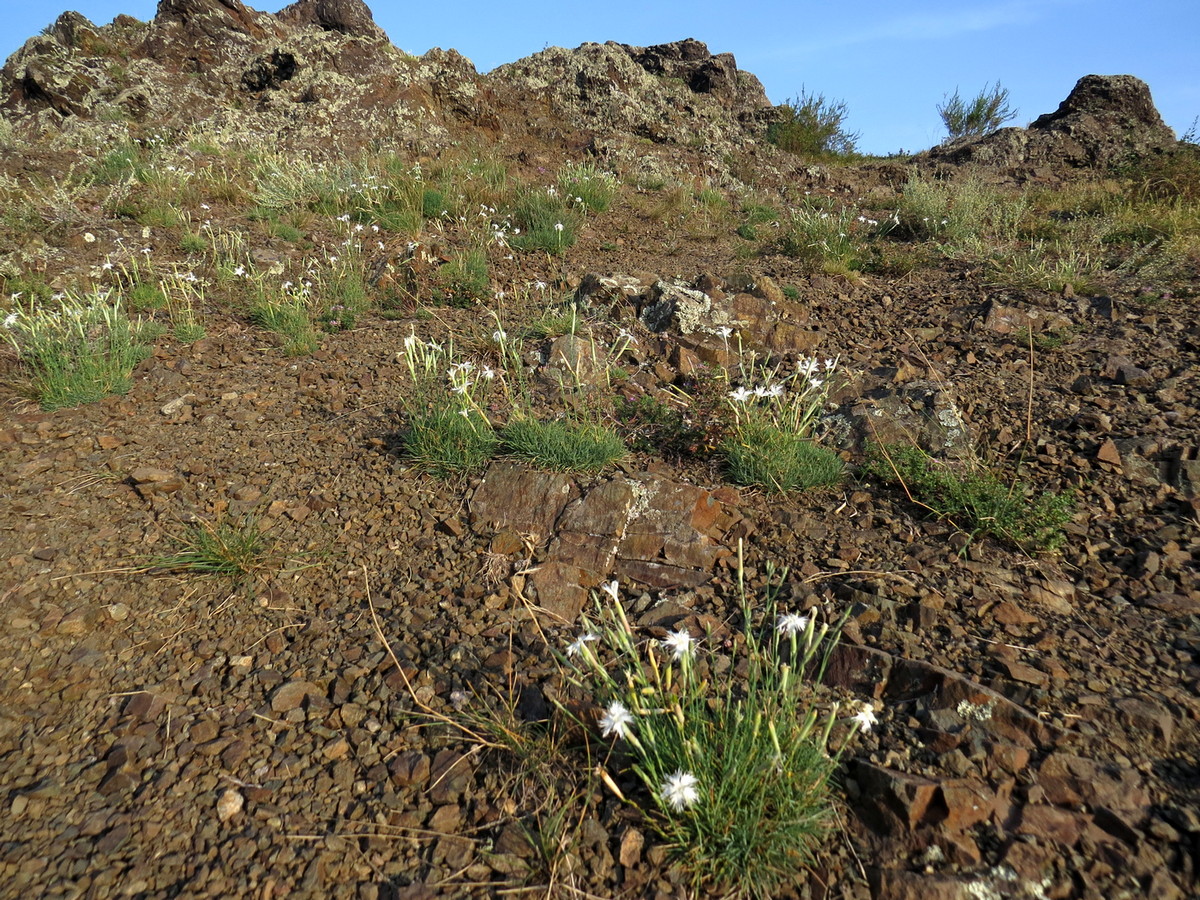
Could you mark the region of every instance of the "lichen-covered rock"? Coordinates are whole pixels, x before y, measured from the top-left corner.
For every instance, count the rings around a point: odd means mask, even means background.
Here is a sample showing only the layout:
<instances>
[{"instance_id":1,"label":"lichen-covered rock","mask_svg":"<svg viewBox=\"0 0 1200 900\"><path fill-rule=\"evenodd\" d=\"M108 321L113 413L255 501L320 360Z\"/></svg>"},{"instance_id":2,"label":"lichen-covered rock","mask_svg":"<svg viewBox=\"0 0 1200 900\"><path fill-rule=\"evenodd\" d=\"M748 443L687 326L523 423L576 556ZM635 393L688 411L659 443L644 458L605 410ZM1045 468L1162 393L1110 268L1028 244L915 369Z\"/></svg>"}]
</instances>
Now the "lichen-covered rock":
<instances>
[{"instance_id":1,"label":"lichen-covered rock","mask_svg":"<svg viewBox=\"0 0 1200 900\"><path fill-rule=\"evenodd\" d=\"M657 143L689 144L700 140L720 144L760 138L762 129L755 116L771 107L760 82L752 75L739 71L731 54L712 55L701 41L689 40L649 47L634 47L613 42L584 44L572 50L554 47L495 69L489 76L528 96L548 101L558 115L584 130L625 133Z\"/></svg>"}]
</instances>

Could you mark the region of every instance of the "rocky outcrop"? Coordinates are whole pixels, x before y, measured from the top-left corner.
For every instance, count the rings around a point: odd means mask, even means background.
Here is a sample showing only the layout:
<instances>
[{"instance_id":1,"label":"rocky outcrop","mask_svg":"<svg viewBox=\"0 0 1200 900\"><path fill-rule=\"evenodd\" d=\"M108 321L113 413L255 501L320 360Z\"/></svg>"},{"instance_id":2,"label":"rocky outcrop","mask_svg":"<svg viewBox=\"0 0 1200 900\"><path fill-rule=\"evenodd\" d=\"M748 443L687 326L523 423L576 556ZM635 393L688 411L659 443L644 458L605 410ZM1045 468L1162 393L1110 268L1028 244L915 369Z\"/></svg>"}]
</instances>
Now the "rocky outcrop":
<instances>
[{"instance_id":1,"label":"rocky outcrop","mask_svg":"<svg viewBox=\"0 0 1200 900\"><path fill-rule=\"evenodd\" d=\"M1088 75L1081 79L1055 112L1040 116L1027 128L1006 128L980 138L965 138L930 150L924 157L929 160L957 164L972 163L991 167L1044 166L1079 168L1105 166L1129 157L1139 157L1167 150L1177 145L1175 135L1164 123L1153 102L1149 88L1144 82L1130 75Z\"/></svg>"},{"instance_id":2,"label":"rocky outcrop","mask_svg":"<svg viewBox=\"0 0 1200 900\"><path fill-rule=\"evenodd\" d=\"M313 26L347 36L386 41L386 34L375 24L371 11L362 0L299 0L276 13L277 20L293 27Z\"/></svg>"},{"instance_id":3,"label":"rocky outcrop","mask_svg":"<svg viewBox=\"0 0 1200 900\"><path fill-rule=\"evenodd\" d=\"M725 538L742 517L736 510L737 492L726 487L713 491L645 473L615 477L586 488L565 475L531 470L510 462L494 462L472 500L471 524L480 534L492 534L492 553L532 552L526 572L517 575L530 596L552 621L573 622L584 608L590 591L613 575L622 582L660 589L689 589L707 583L718 560L731 554Z\"/></svg>"},{"instance_id":4,"label":"rocky outcrop","mask_svg":"<svg viewBox=\"0 0 1200 900\"><path fill-rule=\"evenodd\" d=\"M586 130L625 133L657 143L689 144L698 140L715 143L761 136L762 127L757 118L771 107L761 84L755 76L739 70L731 53L711 54L704 43L691 39L644 48L615 43L586 43L572 50L554 47L493 70L489 75L531 98L539 98L575 127Z\"/></svg>"}]
</instances>

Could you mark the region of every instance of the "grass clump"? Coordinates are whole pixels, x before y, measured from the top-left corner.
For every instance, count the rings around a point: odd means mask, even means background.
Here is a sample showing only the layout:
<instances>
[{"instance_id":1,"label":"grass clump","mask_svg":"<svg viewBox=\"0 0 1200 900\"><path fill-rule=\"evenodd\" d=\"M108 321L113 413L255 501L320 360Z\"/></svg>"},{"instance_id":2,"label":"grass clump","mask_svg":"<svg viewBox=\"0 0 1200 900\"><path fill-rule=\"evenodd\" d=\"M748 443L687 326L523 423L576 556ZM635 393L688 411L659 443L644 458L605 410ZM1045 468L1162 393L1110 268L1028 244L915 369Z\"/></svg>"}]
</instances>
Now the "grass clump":
<instances>
[{"instance_id":1,"label":"grass clump","mask_svg":"<svg viewBox=\"0 0 1200 900\"><path fill-rule=\"evenodd\" d=\"M866 257L866 250L862 232L865 220L846 207L837 207L829 204L809 203L792 211L777 240L777 248L780 253L800 261L809 271L842 274L861 269Z\"/></svg>"},{"instance_id":2,"label":"grass clump","mask_svg":"<svg viewBox=\"0 0 1200 900\"><path fill-rule=\"evenodd\" d=\"M757 898L773 897L784 887L800 883L834 822L830 782L841 751L826 752L837 716L836 705L822 715L815 706L815 689L840 632L840 623L824 622L821 611L779 614L778 597L786 576L768 569L765 623L753 615L742 589L743 631L732 636L733 658L720 669L704 656L703 641L681 627L661 640L642 639L631 625L621 604L617 581L604 585L598 613L566 651L567 678L604 709L599 722L603 737L621 739L633 772L650 801L644 812L691 878L694 888ZM853 717L842 750L859 727L868 727L875 719L869 706Z\"/></svg>"},{"instance_id":3,"label":"grass clump","mask_svg":"<svg viewBox=\"0 0 1200 900\"><path fill-rule=\"evenodd\" d=\"M522 231L509 239L510 246L520 250L538 250L553 255L558 255L575 244L582 221L582 212L577 204L566 201L554 187L540 190L532 189L522 192L514 205L513 217Z\"/></svg>"},{"instance_id":4,"label":"grass clump","mask_svg":"<svg viewBox=\"0 0 1200 900\"><path fill-rule=\"evenodd\" d=\"M460 308L472 308L491 296L487 254L481 249L476 248L453 255L449 261L437 269L434 277L433 298L443 304Z\"/></svg>"},{"instance_id":5,"label":"grass clump","mask_svg":"<svg viewBox=\"0 0 1200 900\"><path fill-rule=\"evenodd\" d=\"M728 477L736 484L756 486L772 492L785 492L810 489L835 484L843 477L844 465L838 455L807 438L777 427L768 422L751 422L739 428L736 437L727 440L724 449Z\"/></svg>"},{"instance_id":6,"label":"grass clump","mask_svg":"<svg viewBox=\"0 0 1200 900\"><path fill-rule=\"evenodd\" d=\"M468 472L484 466L496 452L499 441L485 411L491 389L502 377L487 367L478 367L470 361L456 361L454 345L422 340L413 332L405 339L403 355L413 386L404 401L407 423L402 439L405 456L422 468L440 477Z\"/></svg>"},{"instance_id":7,"label":"grass clump","mask_svg":"<svg viewBox=\"0 0 1200 900\"><path fill-rule=\"evenodd\" d=\"M404 447L408 456L422 467L441 478L475 470L486 464L494 454L499 441L490 423L477 411L443 400L434 402L427 409L415 411L409 415L408 427L404 437Z\"/></svg>"},{"instance_id":8,"label":"grass clump","mask_svg":"<svg viewBox=\"0 0 1200 900\"><path fill-rule=\"evenodd\" d=\"M203 521L192 524L178 541L179 549L174 553L156 559L149 565L152 569L170 572L184 572L209 575L246 576L261 567L267 554L267 540L256 520L247 518L236 521L223 521L215 524Z\"/></svg>"},{"instance_id":9,"label":"grass clump","mask_svg":"<svg viewBox=\"0 0 1200 900\"><path fill-rule=\"evenodd\" d=\"M257 324L280 335L284 340L283 348L286 355L291 356L307 355L317 349L319 340L311 319L306 299L301 295L284 291L272 293L262 287L251 309L251 319Z\"/></svg>"},{"instance_id":10,"label":"grass clump","mask_svg":"<svg viewBox=\"0 0 1200 900\"><path fill-rule=\"evenodd\" d=\"M870 447L864 468L865 474L887 483L900 485L911 499L939 519L948 519L972 538L986 534L996 535L1025 550L1055 550L1065 541L1063 527L1072 517L1074 502L1070 493L1043 492L1039 494L1021 481L1004 479L994 472L981 466L971 466L961 469L934 459L917 447L907 444L889 444Z\"/></svg>"},{"instance_id":11,"label":"grass clump","mask_svg":"<svg viewBox=\"0 0 1200 900\"><path fill-rule=\"evenodd\" d=\"M612 430L598 424L571 422L543 422L536 419L521 417L510 422L502 431L504 448L513 455L541 468L565 472L597 472L625 455L626 449L622 441Z\"/></svg>"},{"instance_id":12,"label":"grass clump","mask_svg":"<svg viewBox=\"0 0 1200 900\"><path fill-rule=\"evenodd\" d=\"M617 189L617 180L612 174L601 170L591 164L567 164L560 172L558 178L558 189L567 199L568 203L575 203L592 212L603 212L609 209L616 195Z\"/></svg>"},{"instance_id":13,"label":"grass clump","mask_svg":"<svg viewBox=\"0 0 1200 900\"><path fill-rule=\"evenodd\" d=\"M752 359L749 367L743 366L743 385L729 393L728 400L736 420L722 446L728 478L736 484L760 487L770 492L785 492L811 489L838 483L845 467L837 454L815 443L812 435L817 417L824 406L836 360L826 360L823 367L816 359L801 360L796 371L781 378L778 369L768 370L756 365Z\"/></svg>"},{"instance_id":14,"label":"grass clump","mask_svg":"<svg viewBox=\"0 0 1200 900\"><path fill-rule=\"evenodd\" d=\"M783 150L799 155L816 159L844 157L852 155L859 135L848 131L845 125L849 110L844 102L827 100L822 94L808 94L803 88L799 96L783 104L779 109L779 118L768 126L766 139Z\"/></svg>"},{"instance_id":15,"label":"grass clump","mask_svg":"<svg viewBox=\"0 0 1200 900\"><path fill-rule=\"evenodd\" d=\"M22 364L31 376L31 390L43 409L50 410L93 402L113 394L124 394L130 389L133 369L151 353L150 342L162 332L160 327L138 319L130 319L118 297L96 293L86 296L67 294L56 308L37 305L18 306L6 315L0 332L16 351Z\"/></svg>"}]
</instances>

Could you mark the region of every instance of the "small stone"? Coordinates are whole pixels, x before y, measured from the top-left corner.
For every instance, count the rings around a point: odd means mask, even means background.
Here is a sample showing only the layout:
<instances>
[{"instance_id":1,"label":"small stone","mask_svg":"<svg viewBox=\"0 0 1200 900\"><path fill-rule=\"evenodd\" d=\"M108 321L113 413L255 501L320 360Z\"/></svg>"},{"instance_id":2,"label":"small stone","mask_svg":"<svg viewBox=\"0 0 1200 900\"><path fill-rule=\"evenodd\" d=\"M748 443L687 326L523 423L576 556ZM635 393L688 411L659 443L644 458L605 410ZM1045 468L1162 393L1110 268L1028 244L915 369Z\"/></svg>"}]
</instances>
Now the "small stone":
<instances>
[{"instance_id":1,"label":"small stone","mask_svg":"<svg viewBox=\"0 0 1200 900\"><path fill-rule=\"evenodd\" d=\"M638 865L641 860L641 856L645 841L644 835L638 829L630 827L625 832L621 840L619 852L619 861L622 866L628 868Z\"/></svg>"},{"instance_id":2,"label":"small stone","mask_svg":"<svg viewBox=\"0 0 1200 900\"><path fill-rule=\"evenodd\" d=\"M422 784L429 779L431 768L430 758L425 754L415 751L409 751L399 755L388 764L388 770L394 784L398 787L406 787L411 785Z\"/></svg>"},{"instance_id":3,"label":"small stone","mask_svg":"<svg viewBox=\"0 0 1200 900\"><path fill-rule=\"evenodd\" d=\"M50 562L56 559L60 552L58 548L48 547L38 548L32 551L33 558L42 561Z\"/></svg>"},{"instance_id":4,"label":"small stone","mask_svg":"<svg viewBox=\"0 0 1200 900\"><path fill-rule=\"evenodd\" d=\"M159 410L163 416L174 417L190 406L190 401L195 399L195 394L189 393L170 401Z\"/></svg>"},{"instance_id":5,"label":"small stone","mask_svg":"<svg viewBox=\"0 0 1200 900\"><path fill-rule=\"evenodd\" d=\"M1122 458L1120 453L1113 440L1108 439L1099 447L1096 458L1100 461L1118 467L1122 467Z\"/></svg>"},{"instance_id":6,"label":"small stone","mask_svg":"<svg viewBox=\"0 0 1200 900\"><path fill-rule=\"evenodd\" d=\"M319 687L311 682L302 680L295 680L280 686L273 695L271 701L272 710L277 713L285 713L299 708L305 699L312 695L319 695L323 693Z\"/></svg>"},{"instance_id":7,"label":"small stone","mask_svg":"<svg viewBox=\"0 0 1200 900\"><path fill-rule=\"evenodd\" d=\"M327 759L332 761L342 759L349 752L350 746L348 741L343 737L339 737L325 745L322 752Z\"/></svg>"},{"instance_id":8,"label":"small stone","mask_svg":"<svg viewBox=\"0 0 1200 900\"><path fill-rule=\"evenodd\" d=\"M217 812L219 820L223 822L227 821L242 811L246 800L237 790L228 789L222 793L217 803Z\"/></svg>"},{"instance_id":9,"label":"small stone","mask_svg":"<svg viewBox=\"0 0 1200 900\"><path fill-rule=\"evenodd\" d=\"M130 608L126 604L118 602L107 606L105 608L109 616L113 621L118 622L126 620L130 613Z\"/></svg>"},{"instance_id":10,"label":"small stone","mask_svg":"<svg viewBox=\"0 0 1200 900\"><path fill-rule=\"evenodd\" d=\"M181 489L184 483L181 477L176 473L160 468L144 466L133 469L129 475L140 495L144 497L155 494L173 493Z\"/></svg>"},{"instance_id":11,"label":"small stone","mask_svg":"<svg viewBox=\"0 0 1200 900\"><path fill-rule=\"evenodd\" d=\"M358 704L350 702L342 705L339 710L342 721L345 725L352 728L358 726L361 721L365 718L366 710Z\"/></svg>"}]
</instances>

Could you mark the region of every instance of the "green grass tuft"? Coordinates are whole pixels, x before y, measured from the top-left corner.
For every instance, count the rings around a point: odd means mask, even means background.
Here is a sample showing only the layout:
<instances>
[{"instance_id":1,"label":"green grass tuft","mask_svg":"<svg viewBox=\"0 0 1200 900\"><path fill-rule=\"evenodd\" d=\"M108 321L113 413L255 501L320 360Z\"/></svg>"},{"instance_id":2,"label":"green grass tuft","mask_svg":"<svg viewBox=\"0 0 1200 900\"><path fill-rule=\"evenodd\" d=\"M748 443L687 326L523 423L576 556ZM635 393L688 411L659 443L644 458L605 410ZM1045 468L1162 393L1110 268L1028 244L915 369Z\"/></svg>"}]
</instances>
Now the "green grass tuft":
<instances>
[{"instance_id":1,"label":"green grass tuft","mask_svg":"<svg viewBox=\"0 0 1200 900\"><path fill-rule=\"evenodd\" d=\"M749 422L728 438L723 445L728 477L735 484L760 487L770 492L785 492L818 488L838 483L844 475L844 464L837 454L812 442L809 438L767 422Z\"/></svg>"},{"instance_id":2,"label":"green grass tuft","mask_svg":"<svg viewBox=\"0 0 1200 900\"><path fill-rule=\"evenodd\" d=\"M261 567L267 555L266 539L257 522L251 519L244 519L236 522L228 521L216 523L199 522L190 526L183 538L178 541L180 548L176 553L154 559L148 568L165 571L234 576L245 576Z\"/></svg>"},{"instance_id":3,"label":"green grass tuft","mask_svg":"<svg viewBox=\"0 0 1200 900\"><path fill-rule=\"evenodd\" d=\"M626 449L619 437L611 430L599 425L579 423L543 422L529 418L518 418L503 428L503 444L508 452L537 466L555 471L572 472L596 472L625 455Z\"/></svg>"},{"instance_id":4,"label":"green grass tuft","mask_svg":"<svg viewBox=\"0 0 1200 900\"><path fill-rule=\"evenodd\" d=\"M885 482L902 486L911 499L940 519L948 519L973 538L984 533L996 535L1025 550L1053 550L1061 546L1065 539L1063 527L1072 517L1074 502L1071 493L1037 492L1021 481L1006 481L993 471L980 467L958 469L932 458L919 448L904 443L870 447L863 473Z\"/></svg>"},{"instance_id":5,"label":"green grass tuft","mask_svg":"<svg viewBox=\"0 0 1200 900\"><path fill-rule=\"evenodd\" d=\"M404 439L404 448L407 456L423 468L441 478L476 470L486 464L494 454L499 441L490 423L474 410L461 408L458 404L446 400L434 404L430 409L412 413Z\"/></svg>"},{"instance_id":6,"label":"green grass tuft","mask_svg":"<svg viewBox=\"0 0 1200 900\"><path fill-rule=\"evenodd\" d=\"M161 333L161 327L139 320L131 320L119 301L98 295L88 297L67 295L59 308L37 306L19 307L6 316L0 333L14 348L31 377L31 389L43 408L49 410L75 406L96 401L113 394L124 394L130 389L133 369L152 352L149 343Z\"/></svg>"}]
</instances>

